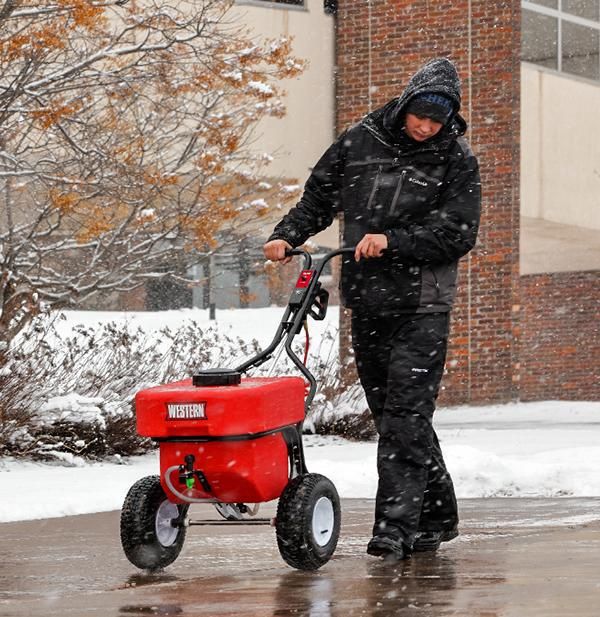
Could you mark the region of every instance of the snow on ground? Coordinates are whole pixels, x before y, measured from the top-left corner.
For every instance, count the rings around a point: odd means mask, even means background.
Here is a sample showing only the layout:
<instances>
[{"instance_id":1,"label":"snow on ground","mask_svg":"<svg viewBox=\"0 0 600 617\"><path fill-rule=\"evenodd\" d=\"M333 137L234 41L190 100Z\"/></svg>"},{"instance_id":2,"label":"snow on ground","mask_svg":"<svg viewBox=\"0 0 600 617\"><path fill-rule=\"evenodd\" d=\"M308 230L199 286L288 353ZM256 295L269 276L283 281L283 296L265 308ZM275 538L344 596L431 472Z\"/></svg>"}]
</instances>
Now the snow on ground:
<instances>
[{"instance_id":1,"label":"snow on ground","mask_svg":"<svg viewBox=\"0 0 600 617\"><path fill-rule=\"evenodd\" d=\"M436 414L435 424L459 498L503 496L519 497L600 496L600 402L565 402L550 401L478 407L441 408ZM119 509L129 487L138 479L158 472L157 454L125 460L86 465L74 459L69 466L57 464L51 465L0 459L0 487L3 495L11 497L0 502L0 522L53 517ZM333 481L342 497L374 498L376 488L376 442L352 442L336 437L305 436L306 461L310 471L322 473ZM190 310L158 313L69 313L59 326L66 334L74 323L126 320L147 330L158 329L166 325L173 328L186 319L193 319L201 324L208 324L206 311ZM263 345L269 342L284 310L273 308L217 311L217 325L230 333L248 338L254 337ZM314 353L318 351L318 339L326 328L336 328L338 313L333 306L326 322L311 322Z\"/></svg>"},{"instance_id":2,"label":"snow on ground","mask_svg":"<svg viewBox=\"0 0 600 617\"><path fill-rule=\"evenodd\" d=\"M217 331L234 336L238 336L248 342L255 338L263 347L272 340L285 309L273 306L266 308L230 309L216 310L216 320L209 320L208 310L198 309L187 309L151 312L67 311L63 314L65 318L55 321L57 330L62 335L70 334L74 325L81 324L88 326L106 322L127 323L133 328L138 327L149 333L157 331L166 326L173 330L189 321L194 321L202 327L214 327ZM309 320L311 347L316 351L319 347L319 341L325 331L337 332L339 317L339 306L330 306L324 321ZM303 332L297 339L304 341Z\"/></svg>"},{"instance_id":3,"label":"snow on ground","mask_svg":"<svg viewBox=\"0 0 600 617\"><path fill-rule=\"evenodd\" d=\"M436 426L459 498L503 496L553 496L600 496L600 403L553 402L523 403L500 406L439 409L437 413ZM0 502L0 522L61 516L119 509L129 487L138 479L158 472L157 454L150 454L124 461L71 467L5 460L0 462L0 486L3 494L11 497ZM306 459L310 471L326 474L335 484L342 497L374 498L376 489L376 442L352 442L337 437L305 436Z\"/></svg>"}]
</instances>

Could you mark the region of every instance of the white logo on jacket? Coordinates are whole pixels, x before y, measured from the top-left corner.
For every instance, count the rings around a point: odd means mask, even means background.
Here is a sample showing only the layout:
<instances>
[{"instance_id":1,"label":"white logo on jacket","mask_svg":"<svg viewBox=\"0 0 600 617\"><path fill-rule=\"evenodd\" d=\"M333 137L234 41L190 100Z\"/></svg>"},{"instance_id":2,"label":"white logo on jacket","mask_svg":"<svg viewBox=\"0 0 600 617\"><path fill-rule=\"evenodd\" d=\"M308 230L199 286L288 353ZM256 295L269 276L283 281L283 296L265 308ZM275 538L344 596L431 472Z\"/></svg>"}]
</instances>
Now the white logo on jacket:
<instances>
[{"instance_id":1,"label":"white logo on jacket","mask_svg":"<svg viewBox=\"0 0 600 617\"><path fill-rule=\"evenodd\" d=\"M428 185L428 183L426 181L420 180L416 178L410 177L409 180L409 182L411 182L420 186L427 187Z\"/></svg>"}]
</instances>

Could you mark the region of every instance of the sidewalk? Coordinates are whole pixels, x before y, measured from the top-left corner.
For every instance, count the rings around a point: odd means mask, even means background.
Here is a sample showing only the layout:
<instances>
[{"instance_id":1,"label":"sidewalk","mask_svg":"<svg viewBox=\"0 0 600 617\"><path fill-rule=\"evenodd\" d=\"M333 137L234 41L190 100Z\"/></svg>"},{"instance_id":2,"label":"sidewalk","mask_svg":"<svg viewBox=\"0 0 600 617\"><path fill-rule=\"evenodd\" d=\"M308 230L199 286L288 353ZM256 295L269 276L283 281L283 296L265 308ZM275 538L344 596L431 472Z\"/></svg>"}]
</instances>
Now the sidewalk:
<instances>
[{"instance_id":1,"label":"sidewalk","mask_svg":"<svg viewBox=\"0 0 600 617\"><path fill-rule=\"evenodd\" d=\"M181 557L163 572L151 575L139 572L125 560L119 545L118 512L25 522L0 524L2 555L0 562L0 617L83 616L122 617L139 614L150 615L272 617L292 616L319 617L390 617L409 615L432 617L597 617L600 592L600 498L518 499L461 499L461 536L434 554L421 554L392 566L364 554L371 526L373 501L344 499L342 535L334 559L315 573L298 572L285 565L278 553L272 527L191 527ZM192 518L205 516L201 509Z\"/></svg>"}]
</instances>

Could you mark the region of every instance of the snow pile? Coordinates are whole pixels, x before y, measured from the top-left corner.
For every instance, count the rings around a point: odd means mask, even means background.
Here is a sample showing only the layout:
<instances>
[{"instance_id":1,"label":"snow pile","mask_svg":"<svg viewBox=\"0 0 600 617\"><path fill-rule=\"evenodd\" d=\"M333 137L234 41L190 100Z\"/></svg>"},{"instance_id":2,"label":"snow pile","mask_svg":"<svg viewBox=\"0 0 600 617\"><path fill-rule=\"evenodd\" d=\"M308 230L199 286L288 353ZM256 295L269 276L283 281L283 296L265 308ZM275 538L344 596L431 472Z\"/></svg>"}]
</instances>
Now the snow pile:
<instances>
[{"instance_id":1,"label":"snow pile","mask_svg":"<svg viewBox=\"0 0 600 617\"><path fill-rule=\"evenodd\" d=\"M0 458L0 488L12 498L0 504L0 521L41 518L119 509L129 487L141 477L158 473L157 453L128 457L118 456L101 442L108 439L116 443L134 432L126 398L141 387L186 376L186 371L203 366L231 366L248 357L257 345L263 349L272 338L284 309L275 308L217 311L217 321L209 321L207 311L192 310L151 313L67 313L66 319L57 323L55 338L47 337L46 347L31 357L36 393L43 393L33 419L43 428L39 438L33 439L22 426L15 428L14 437L28 448L36 447L46 451L53 464ZM549 402L439 409L434 422L459 498L503 496L600 496L600 402ZM338 437L305 436L307 463L311 471L322 473L334 481L342 497L374 498L377 482L375 441L352 442ZM311 322L310 366L325 382L332 373L337 355L337 307L331 307L324 322ZM360 388L351 388L335 400L318 394L314 422L334 421L365 409ZM103 461L91 463L83 458L91 445L104 447ZM49 348L55 351L68 339L63 356L47 368ZM294 373L294 367L283 368L285 356L273 359L277 369ZM88 349L76 363L66 351ZM65 434L48 438L49 427L63 427ZM84 437L66 435L82 429ZM125 368L138 367L133 378Z\"/></svg>"},{"instance_id":2,"label":"snow pile","mask_svg":"<svg viewBox=\"0 0 600 617\"><path fill-rule=\"evenodd\" d=\"M101 408L105 400L98 397L94 398L81 396L76 393L72 393L62 396L52 397L40 407L38 416L40 425L50 425L60 422L85 423L90 424L98 424L101 428L105 428L106 424L103 412Z\"/></svg>"},{"instance_id":3,"label":"snow pile","mask_svg":"<svg viewBox=\"0 0 600 617\"><path fill-rule=\"evenodd\" d=\"M573 447L546 451L530 455L515 453L505 456L472 447L452 445L446 449L446 457L455 482L460 488L460 497L530 497L541 496L548 497L571 496L600 496L600 476L597 472L600 464L600 448L596 447L581 448Z\"/></svg>"},{"instance_id":4,"label":"snow pile","mask_svg":"<svg viewBox=\"0 0 600 617\"><path fill-rule=\"evenodd\" d=\"M600 403L545 402L486 407L442 409L437 412L436 427L459 498L486 497L515 497L600 496L600 444ZM157 474L159 469L157 453L142 456L90 464L76 458L70 461L71 467L18 461L6 459L0 462L0 487L11 499L0 502L0 521L22 520L119 509L130 486L141 477ZM337 437L309 435L304 438L306 459L310 471L324 474L333 480L342 498L374 498L377 482L375 441L353 442Z\"/></svg>"},{"instance_id":5,"label":"snow pile","mask_svg":"<svg viewBox=\"0 0 600 617\"><path fill-rule=\"evenodd\" d=\"M70 318L50 324L47 317L41 318L23 336L19 346L11 351L10 372L2 381L3 422L0 428L0 454L67 460L62 454L98 458L114 454L128 455L143 452L147 441L136 436L132 404L136 392L143 388L187 378L199 367L231 366L256 353L257 343L249 337L247 341L233 335L231 329L221 330L207 322L201 326L184 313L179 321L164 322L165 314L152 314L155 321L144 328L126 314L78 313L83 319L72 322Z\"/></svg>"}]
</instances>

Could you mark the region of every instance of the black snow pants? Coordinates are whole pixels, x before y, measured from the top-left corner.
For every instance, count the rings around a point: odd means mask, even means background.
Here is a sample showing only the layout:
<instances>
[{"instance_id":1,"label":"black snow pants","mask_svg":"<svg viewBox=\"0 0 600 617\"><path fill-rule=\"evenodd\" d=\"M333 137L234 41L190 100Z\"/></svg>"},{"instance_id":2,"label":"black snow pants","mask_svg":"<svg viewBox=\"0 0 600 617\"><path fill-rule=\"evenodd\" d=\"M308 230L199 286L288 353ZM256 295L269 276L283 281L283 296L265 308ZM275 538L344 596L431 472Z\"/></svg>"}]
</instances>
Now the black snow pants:
<instances>
[{"instance_id":1,"label":"black snow pants","mask_svg":"<svg viewBox=\"0 0 600 617\"><path fill-rule=\"evenodd\" d=\"M352 337L358 372L379 436L377 460L379 478L373 535L388 535L402 541L409 552L412 548L417 531L433 531L451 529L458 524L457 503L451 478L446 468L438 440L432 425L433 413L445 362L449 325L449 313L411 314L388 317L375 316L355 309L352 316Z\"/></svg>"}]
</instances>

